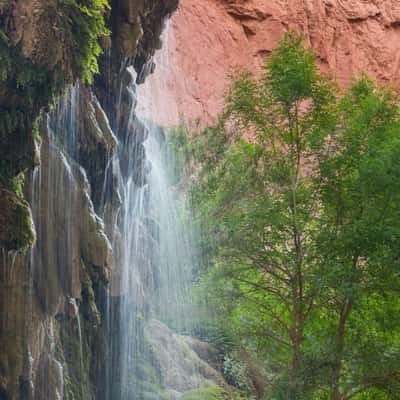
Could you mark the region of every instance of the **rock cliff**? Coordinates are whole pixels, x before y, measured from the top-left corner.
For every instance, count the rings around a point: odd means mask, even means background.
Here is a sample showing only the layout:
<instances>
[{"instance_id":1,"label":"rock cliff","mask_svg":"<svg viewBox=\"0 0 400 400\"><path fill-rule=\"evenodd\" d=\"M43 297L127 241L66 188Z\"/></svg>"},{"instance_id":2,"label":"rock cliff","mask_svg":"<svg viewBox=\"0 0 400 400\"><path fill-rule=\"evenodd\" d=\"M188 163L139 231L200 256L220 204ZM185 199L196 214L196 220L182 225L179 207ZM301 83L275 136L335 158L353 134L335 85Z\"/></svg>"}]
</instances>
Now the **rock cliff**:
<instances>
[{"instance_id":1,"label":"rock cliff","mask_svg":"<svg viewBox=\"0 0 400 400\"><path fill-rule=\"evenodd\" d=\"M132 75L128 68L134 68L139 81L143 81L148 73L153 72L152 55L161 45L160 37L165 21L177 7L177 0L112 0L109 8L104 0L76 1L15 0L0 2L0 318L0 400L29 400L109 398L106 390L108 346L106 334L106 322L109 281L114 260L111 247L110 221L118 212L118 195L111 179L106 190L104 184L116 146L115 133L136 136L137 125L131 123L131 115L127 111L132 109ZM100 219L101 195L109 192L105 222Z\"/></svg>"},{"instance_id":2,"label":"rock cliff","mask_svg":"<svg viewBox=\"0 0 400 400\"><path fill-rule=\"evenodd\" d=\"M347 85L361 70L382 81L398 85L400 78L400 3L395 0L197 0L182 0L178 11L173 19L169 35L169 63L172 67L169 73L169 80L165 85L167 96L177 98L177 107L171 107L164 117L164 123L177 123L180 111L189 119L200 117L209 120L221 110L223 94L227 84L226 76L231 66L238 65L253 69L261 68L263 58L271 52L283 32L289 29L297 30L303 33L308 44L316 49L321 70L332 73L341 85Z\"/></svg>"}]
</instances>

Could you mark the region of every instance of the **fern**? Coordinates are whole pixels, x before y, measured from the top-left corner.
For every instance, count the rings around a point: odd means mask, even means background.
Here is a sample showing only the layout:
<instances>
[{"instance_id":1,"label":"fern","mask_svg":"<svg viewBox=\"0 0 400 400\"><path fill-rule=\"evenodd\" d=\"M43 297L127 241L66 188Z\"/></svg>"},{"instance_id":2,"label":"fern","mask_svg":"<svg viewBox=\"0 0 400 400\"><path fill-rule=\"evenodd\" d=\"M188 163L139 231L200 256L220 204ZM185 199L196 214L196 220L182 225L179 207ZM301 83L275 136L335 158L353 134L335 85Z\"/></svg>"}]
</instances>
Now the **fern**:
<instances>
[{"instance_id":1,"label":"fern","mask_svg":"<svg viewBox=\"0 0 400 400\"><path fill-rule=\"evenodd\" d=\"M102 51L99 41L100 37L109 35L110 33L106 26L104 14L111 8L107 0L63 0L59 2L59 13L64 19L66 23L65 31L70 40L72 45L74 66L76 74L85 82L92 83L93 75L99 72L97 59Z\"/></svg>"}]
</instances>

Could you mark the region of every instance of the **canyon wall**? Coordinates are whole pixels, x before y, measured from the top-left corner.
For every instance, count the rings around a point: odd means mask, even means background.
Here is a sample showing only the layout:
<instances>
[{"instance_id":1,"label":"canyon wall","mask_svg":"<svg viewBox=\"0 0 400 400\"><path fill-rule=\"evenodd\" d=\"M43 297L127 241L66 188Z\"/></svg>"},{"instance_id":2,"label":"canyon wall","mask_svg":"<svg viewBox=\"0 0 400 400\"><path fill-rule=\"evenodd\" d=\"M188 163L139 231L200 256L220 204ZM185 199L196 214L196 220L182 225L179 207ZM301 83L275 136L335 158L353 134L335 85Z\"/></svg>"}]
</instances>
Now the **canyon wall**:
<instances>
[{"instance_id":1,"label":"canyon wall","mask_svg":"<svg viewBox=\"0 0 400 400\"><path fill-rule=\"evenodd\" d=\"M170 62L169 78L165 85L166 97L177 99L177 106L172 105L162 118L164 123L175 124L179 119L179 113L183 113L186 119L191 120L200 117L207 121L212 120L222 108L224 92L227 86L227 75L231 67L236 65L256 70L262 66L263 60L276 45L283 32L290 29L302 32L308 45L315 48L318 58L318 63L322 71L331 73L341 85L348 85L361 70L384 82L398 85L400 78L400 3L396 0L198 0L182 0L179 8L172 21L169 33L168 57Z\"/></svg>"},{"instance_id":2,"label":"canyon wall","mask_svg":"<svg viewBox=\"0 0 400 400\"><path fill-rule=\"evenodd\" d=\"M79 2L49 2L45 0L0 1L0 336L0 400L54 400L103 399L110 398L107 366L109 355L106 321L108 310L108 288L115 259L112 249L109 219L115 218L120 205L114 179L107 180L108 166L116 150L116 135L132 136L139 146L144 132L132 119L134 97L134 68L139 82L155 69L151 57L161 45L160 36L166 20L176 8L178 0L113 0L107 8L104 2L87 0L87 8ZM102 202L101 195L107 192L107 198ZM133 168L140 168L141 158Z\"/></svg>"}]
</instances>

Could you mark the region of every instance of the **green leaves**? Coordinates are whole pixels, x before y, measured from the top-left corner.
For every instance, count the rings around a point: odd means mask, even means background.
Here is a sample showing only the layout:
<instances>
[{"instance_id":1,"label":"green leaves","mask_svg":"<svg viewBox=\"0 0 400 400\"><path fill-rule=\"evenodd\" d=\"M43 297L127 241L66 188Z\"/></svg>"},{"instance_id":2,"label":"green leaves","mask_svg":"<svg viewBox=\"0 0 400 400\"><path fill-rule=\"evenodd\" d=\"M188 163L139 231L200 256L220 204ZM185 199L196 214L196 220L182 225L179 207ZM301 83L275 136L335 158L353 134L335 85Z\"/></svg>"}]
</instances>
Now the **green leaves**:
<instances>
[{"instance_id":1,"label":"green leaves","mask_svg":"<svg viewBox=\"0 0 400 400\"><path fill-rule=\"evenodd\" d=\"M375 86L372 82L364 78L356 82L349 92L342 100L340 105L342 110L340 124L336 133L333 151L320 162L325 217L331 218L329 227L335 230L336 239L348 241L348 250L361 256L366 256L385 243L387 228L399 239L398 234L400 226L394 221L398 219L400 194L399 188L400 180L399 168L400 142L400 123L398 117L398 107L395 102L395 97L386 90ZM387 226L389 219L391 228Z\"/></svg>"},{"instance_id":2,"label":"green leaves","mask_svg":"<svg viewBox=\"0 0 400 400\"><path fill-rule=\"evenodd\" d=\"M314 56L311 50L304 48L302 37L297 33L290 31L284 35L279 43L278 47L273 50L272 57L266 59L265 69L267 73L266 80L266 85L270 86L272 95L289 110L295 102L313 97L314 88L318 78L317 70Z\"/></svg>"},{"instance_id":3,"label":"green leaves","mask_svg":"<svg viewBox=\"0 0 400 400\"><path fill-rule=\"evenodd\" d=\"M396 291L400 276L400 123L398 98L389 90L362 76L344 94L340 94L335 84L317 72L313 51L305 48L301 37L289 31L266 61L263 73L259 78L249 72L235 71L231 76L232 84L227 96L225 111L216 125L188 137L185 147L194 171L194 204L199 213L207 250L205 254L208 268L202 281L224 326L236 337L237 346L253 350L262 360L271 385L271 391L285 399L371 398L394 399L400 364L395 360L398 353L400 326L387 320L400 320Z\"/></svg>"}]
</instances>

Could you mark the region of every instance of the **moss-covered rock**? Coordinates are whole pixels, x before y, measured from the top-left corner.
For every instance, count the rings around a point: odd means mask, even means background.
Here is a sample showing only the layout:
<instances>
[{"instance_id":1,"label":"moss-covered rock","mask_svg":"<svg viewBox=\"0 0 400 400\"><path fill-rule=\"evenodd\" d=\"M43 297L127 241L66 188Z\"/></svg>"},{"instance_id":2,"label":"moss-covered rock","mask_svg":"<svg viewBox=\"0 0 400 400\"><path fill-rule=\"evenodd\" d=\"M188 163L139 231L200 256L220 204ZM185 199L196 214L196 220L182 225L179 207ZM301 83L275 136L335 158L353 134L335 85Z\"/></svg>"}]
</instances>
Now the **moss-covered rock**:
<instances>
[{"instance_id":1,"label":"moss-covered rock","mask_svg":"<svg viewBox=\"0 0 400 400\"><path fill-rule=\"evenodd\" d=\"M100 37L108 34L104 15L108 9L108 0L87 0L83 1L67 0L48 1L42 0L16 0L11 2L2 0L0 4L0 177L0 183L8 189L17 193L13 186L14 179L35 166L35 132L35 122L42 109L48 107L65 85L79 79L91 83L94 74L98 72L97 57L101 54ZM7 246L23 248L31 242L29 237L24 236L20 238L12 238L13 244L6 243ZM19 203L19 215L26 216L26 203ZM11 210L2 210L7 215L15 214L15 207ZM14 233L25 233L29 231L16 227ZM7 206L7 200L2 203ZM12 229L7 224L7 230Z\"/></svg>"},{"instance_id":2,"label":"moss-covered rock","mask_svg":"<svg viewBox=\"0 0 400 400\"><path fill-rule=\"evenodd\" d=\"M10 250L24 250L30 247L35 242L35 234L30 209L28 203L16 194L4 188L0 187L0 247Z\"/></svg>"},{"instance_id":3,"label":"moss-covered rock","mask_svg":"<svg viewBox=\"0 0 400 400\"><path fill-rule=\"evenodd\" d=\"M182 395L181 400L230 400L234 398L228 392L223 389L219 387L215 386L216 387L201 388L186 392Z\"/></svg>"},{"instance_id":4,"label":"moss-covered rock","mask_svg":"<svg viewBox=\"0 0 400 400\"><path fill-rule=\"evenodd\" d=\"M41 66L44 72L48 71L59 70L67 80L80 78L84 80L90 81L93 74L98 71L97 58L101 51L99 38L109 33L106 27L105 15L109 7L108 0L58 0L54 1L40 0L17 0L6 4L2 9L3 27L3 37L7 38L11 47L19 49L21 55L24 59L29 60L35 65Z\"/></svg>"}]
</instances>

